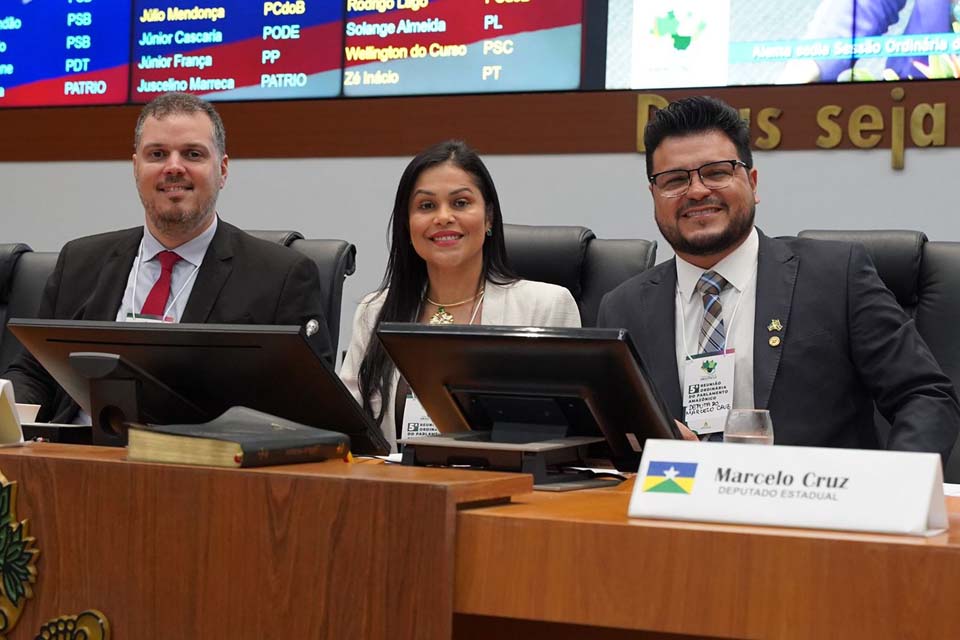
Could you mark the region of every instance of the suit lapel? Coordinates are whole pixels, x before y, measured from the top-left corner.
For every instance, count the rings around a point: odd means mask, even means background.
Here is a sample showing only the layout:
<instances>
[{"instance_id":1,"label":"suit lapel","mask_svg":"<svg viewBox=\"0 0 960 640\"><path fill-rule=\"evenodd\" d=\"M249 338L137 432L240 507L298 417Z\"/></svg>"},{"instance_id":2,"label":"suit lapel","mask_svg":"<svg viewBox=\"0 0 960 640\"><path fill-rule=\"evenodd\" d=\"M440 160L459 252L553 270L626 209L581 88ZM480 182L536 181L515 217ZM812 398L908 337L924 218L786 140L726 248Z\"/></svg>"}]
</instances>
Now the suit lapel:
<instances>
[{"instance_id":1,"label":"suit lapel","mask_svg":"<svg viewBox=\"0 0 960 640\"><path fill-rule=\"evenodd\" d=\"M129 234L115 245L106 260L99 274L97 283L90 297L81 311L81 318L88 320L114 320L122 301L133 263L138 251L143 232L142 227L131 229Z\"/></svg>"},{"instance_id":2,"label":"suit lapel","mask_svg":"<svg viewBox=\"0 0 960 640\"><path fill-rule=\"evenodd\" d=\"M638 345L641 341L645 348L641 352L645 358L648 371L668 408L674 417L681 418L683 414L682 397L677 365L675 316L676 286L676 268L675 259L665 265L660 278L650 280L645 286L651 289L640 297L645 300L640 310L643 327L643 336L637 336Z\"/></svg>"},{"instance_id":3,"label":"suit lapel","mask_svg":"<svg viewBox=\"0 0 960 640\"><path fill-rule=\"evenodd\" d=\"M232 270L233 247L232 238L237 229L219 219L218 226L205 255L183 314L182 322L191 323L206 323L224 285L229 277Z\"/></svg>"},{"instance_id":4,"label":"suit lapel","mask_svg":"<svg viewBox=\"0 0 960 640\"><path fill-rule=\"evenodd\" d=\"M799 263L799 259L785 243L767 237L759 232L759 243L754 338L754 404L756 408L767 408L783 349L782 344L776 347L769 345L769 338L775 335L783 339L789 330L789 317ZM770 332L767 327L775 319L781 322L783 329L778 332Z\"/></svg>"}]
</instances>

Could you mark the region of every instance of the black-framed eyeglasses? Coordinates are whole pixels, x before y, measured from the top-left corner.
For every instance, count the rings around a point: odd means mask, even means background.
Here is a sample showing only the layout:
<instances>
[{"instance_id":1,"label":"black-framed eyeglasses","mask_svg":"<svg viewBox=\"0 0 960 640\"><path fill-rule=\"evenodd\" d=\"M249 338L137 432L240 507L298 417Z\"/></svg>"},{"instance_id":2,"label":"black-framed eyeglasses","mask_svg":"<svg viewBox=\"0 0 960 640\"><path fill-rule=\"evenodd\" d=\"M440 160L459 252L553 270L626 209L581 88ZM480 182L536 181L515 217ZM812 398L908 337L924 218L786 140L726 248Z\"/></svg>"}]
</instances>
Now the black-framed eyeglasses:
<instances>
[{"instance_id":1,"label":"black-framed eyeglasses","mask_svg":"<svg viewBox=\"0 0 960 640\"><path fill-rule=\"evenodd\" d=\"M657 190L659 194L665 197L678 197L684 195L689 189L691 182L691 174L697 173L703 185L709 189L723 189L730 185L734 177L737 166L742 166L746 169L750 169L747 164L739 160L725 160L711 162L694 169L678 169L670 170L651 175L649 181Z\"/></svg>"}]
</instances>

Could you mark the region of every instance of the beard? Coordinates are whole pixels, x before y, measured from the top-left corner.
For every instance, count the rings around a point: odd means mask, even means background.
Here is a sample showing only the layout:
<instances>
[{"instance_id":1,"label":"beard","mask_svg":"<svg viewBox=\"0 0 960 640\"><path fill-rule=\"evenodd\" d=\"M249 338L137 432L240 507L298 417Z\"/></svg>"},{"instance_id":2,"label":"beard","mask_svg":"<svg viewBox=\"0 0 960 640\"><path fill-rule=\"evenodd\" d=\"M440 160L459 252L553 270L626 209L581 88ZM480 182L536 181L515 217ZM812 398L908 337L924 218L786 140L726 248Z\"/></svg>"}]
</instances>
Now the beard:
<instances>
[{"instance_id":1,"label":"beard","mask_svg":"<svg viewBox=\"0 0 960 640\"><path fill-rule=\"evenodd\" d=\"M146 216L157 230L164 234L177 235L186 234L193 231L202 225L214 213L218 193L214 191L210 196L197 202L195 206L189 206L182 203L178 204L170 204L165 207L158 206L157 202L140 194L141 201L144 207ZM177 181L168 181L167 184L177 184Z\"/></svg>"},{"instance_id":2,"label":"beard","mask_svg":"<svg viewBox=\"0 0 960 640\"><path fill-rule=\"evenodd\" d=\"M753 228L756 205L752 204L742 215L731 214L728 209L729 222L725 228L713 234L704 234L691 238L684 237L679 230L678 225L668 226L660 222L659 218L655 216L659 230L675 252L695 256L707 256L721 253L740 244ZM718 202L704 201L696 205L711 204L724 205ZM684 209L679 209L677 216L682 215Z\"/></svg>"}]
</instances>

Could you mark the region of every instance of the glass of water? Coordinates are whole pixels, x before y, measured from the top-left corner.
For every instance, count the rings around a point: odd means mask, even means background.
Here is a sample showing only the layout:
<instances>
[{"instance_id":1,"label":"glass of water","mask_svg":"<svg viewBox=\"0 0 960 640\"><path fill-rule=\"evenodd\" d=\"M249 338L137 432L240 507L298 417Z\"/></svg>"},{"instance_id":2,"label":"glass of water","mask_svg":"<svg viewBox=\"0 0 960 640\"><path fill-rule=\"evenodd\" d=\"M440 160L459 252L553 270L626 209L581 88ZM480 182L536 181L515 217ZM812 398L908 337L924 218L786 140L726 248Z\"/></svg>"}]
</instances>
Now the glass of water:
<instances>
[{"instance_id":1,"label":"glass of water","mask_svg":"<svg viewBox=\"0 0 960 640\"><path fill-rule=\"evenodd\" d=\"M729 411L725 424L723 441L736 443L772 445L774 441L774 433L771 418L768 410L756 409L733 409Z\"/></svg>"}]
</instances>

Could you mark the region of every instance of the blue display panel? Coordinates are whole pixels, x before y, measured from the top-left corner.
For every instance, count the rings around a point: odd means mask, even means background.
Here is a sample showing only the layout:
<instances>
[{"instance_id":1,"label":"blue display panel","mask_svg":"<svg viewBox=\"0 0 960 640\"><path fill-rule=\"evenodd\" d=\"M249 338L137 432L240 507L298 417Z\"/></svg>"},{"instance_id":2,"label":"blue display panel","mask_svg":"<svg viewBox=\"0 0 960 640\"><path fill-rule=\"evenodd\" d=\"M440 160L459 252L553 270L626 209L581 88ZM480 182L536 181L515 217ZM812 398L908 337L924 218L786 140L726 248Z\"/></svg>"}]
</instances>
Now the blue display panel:
<instances>
[{"instance_id":1,"label":"blue display panel","mask_svg":"<svg viewBox=\"0 0 960 640\"><path fill-rule=\"evenodd\" d=\"M15 106L114 104L125 102L128 96L129 60L130 5L128 1L104 0L0 0L0 107Z\"/></svg>"},{"instance_id":2,"label":"blue display panel","mask_svg":"<svg viewBox=\"0 0 960 640\"><path fill-rule=\"evenodd\" d=\"M579 89L583 10L583 0L346 0L344 95L365 96L525 91L536 90L572 90Z\"/></svg>"},{"instance_id":3,"label":"blue display panel","mask_svg":"<svg viewBox=\"0 0 960 640\"><path fill-rule=\"evenodd\" d=\"M134 5L131 101L145 102L167 91L190 91L211 100L233 100L326 97L340 95L343 0L292 0L270 1L230 0L193 0L180 6L161 0L137 0Z\"/></svg>"}]
</instances>

